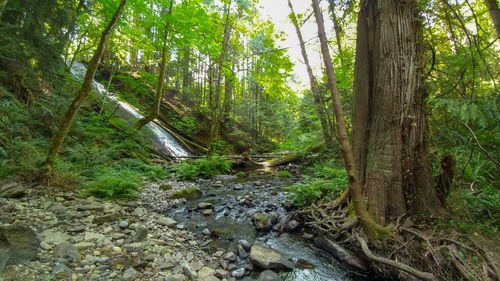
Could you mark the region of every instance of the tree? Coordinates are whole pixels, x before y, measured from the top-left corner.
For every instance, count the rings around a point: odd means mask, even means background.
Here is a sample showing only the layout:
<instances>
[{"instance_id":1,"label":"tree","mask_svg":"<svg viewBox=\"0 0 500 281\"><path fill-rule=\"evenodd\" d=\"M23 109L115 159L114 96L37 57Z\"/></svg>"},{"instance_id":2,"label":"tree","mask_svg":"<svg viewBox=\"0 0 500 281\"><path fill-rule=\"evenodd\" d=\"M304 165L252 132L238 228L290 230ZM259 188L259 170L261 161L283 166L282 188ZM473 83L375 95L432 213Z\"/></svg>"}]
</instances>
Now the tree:
<instances>
[{"instance_id":1,"label":"tree","mask_svg":"<svg viewBox=\"0 0 500 281\"><path fill-rule=\"evenodd\" d=\"M167 21L165 25L164 35L162 45L161 57L161 61L157 87L154 102L148 115L141 119L134 125L134 129L138 130L148 123L158 118L160 110L161 101L163 94L163 88L165 80L166 68L168 57L169 52L167 46L168 37L170 28L170 21ZM172 15L174 0L170 0L168 15L170 16Z\"/></svg>"},{"instance_id":2,"label":"tree","mask_svg":"<svg viewBox=\"0 0 500 281\"><path fill-rule=\"evenodd\" d=\"M382 238L388 234L388 230L376 222L368 212L365 205L361 191L361 186L358 169L355 162L349 141L340 100L340 93L337 84L333 65L329 50L327 37L326 36L323 17L318 0L312 0L312 4L318 28L318 34L320 41L322 54L328 81L328 87L330 91L332 99L334 115L335 115L337 132L336 136L340 146L349 181L349 190L355 213L369 239L374 240Z\"/></svg>"},{"instance_id":3,"label":"tree","mask_svg":"<svg viewBox=\"0 0 500 281\"><path fill-rule=\"evenodd\" d=\"M109 23L103 31L100 38L99 44L88 66L82 85L62 119L58 129L54 135L45 162L45 167L47 172L46 176L50 176L53 170L53 166L57 157L58 153L74 119L78 110L90 93L92 87L92 83L100 61L103 55L109 38L113 30L117 24L124 10L127 0L121 0Z\"/></svg>"},{"instance_id":4,"label":"tree","mask_svg":"<svg viewBox=\"0 0 500 281\"><path fill-rule=\"evenodd\" d=\"M306 66L310 84L311 91L313 95L317 113L319 117L324 139L326 145L333 148L332 133L328 124L328 118L326 113L325 104L323 97L319 90L317 82L310 65L304 40L302 35L297 17L294 11L293 6L290 0L288 0L288 5L291 11L290 18L295 28L301 49L302 56L304 60L304 63Z\"/></svg>"},{"instance_id":5,"label":"tree","mask_svg":"<svg viewBox=\"0 0 500 281\"><path fill-rule=\"evenodd\" d=\"M371 1L363 0L361 4L358 19L354 91L355 95L353 115L353 149L355 164L359 169L357 176L367 195L369 212L376 217L377 221L384 223L386 219L408 213L419 214L440 208L441 204L436 195L428 157L426 137L427 125L425 103L426 94L423 75L423 58L420 27L417 18L416 1L406 1L404 4L397 0Z\"/></svg>"},{"instance_id":6,"label":"tree","mask_svg":"<svg viewBox=\"0 0 500 281\"><path fill-rule=\"evenodd\" d=\"M500 11L499 7L498 2L497 0L484 0L486 5L488 6L488 9L496 31L497 33L497 37L500 37Z\"/></svg>"}]
</instances>

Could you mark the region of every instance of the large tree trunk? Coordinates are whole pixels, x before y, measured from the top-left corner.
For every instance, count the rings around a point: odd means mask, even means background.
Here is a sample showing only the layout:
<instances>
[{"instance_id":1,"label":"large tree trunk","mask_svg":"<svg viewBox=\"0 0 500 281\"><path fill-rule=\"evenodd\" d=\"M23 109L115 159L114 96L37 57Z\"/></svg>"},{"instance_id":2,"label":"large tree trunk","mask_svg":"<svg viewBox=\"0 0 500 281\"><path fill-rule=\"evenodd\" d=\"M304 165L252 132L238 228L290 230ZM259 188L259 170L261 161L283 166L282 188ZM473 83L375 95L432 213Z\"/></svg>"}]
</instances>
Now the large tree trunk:
<instances>
[{"instance_id":1,"label":"large tree trunk","mask_svg":"<svg viewBox=\"0 0 500 281\"><path fill-rule=\"evenodd\" d=\"M127 0L121 0L121 1L111 20L102 33L97 49L96 49L91 61L88 66L84 80L82 85L62 119L59 127L52 140L45 163L47 172L46 176L50 176L58 153L67 134L77 112L81 105L88 96L92 88L92 82L100 61L104 53L108 40L122 13L126 4Z\"/></svg>"},{"instance_id":2,"label":"large tree trunk","mask_svg":"<svg viewBox=\"0 0 500 281\"><path fill-rule=\"evenodd\" d=\"M333 108L336 121L337 132L336 136L340 146L348 176L349 182L349 189L355 213L363 228L370 240L375 240L383 238L388 234L388 230L379 224L371 217L366 208L362 195L360 182L358 178L359 174L353 156L346 129L344 118L344 114L341 106L340 95L335 76L332 60L330 54L325 31L323 16L317 0L312 0L312 4L318 28L318 33L321 45L321 50L328 80L328 85L332 98Z\"/></svg>"},{"instance_id":3,"label":"large tree trunk","mask_svg":"<svg viewBox=\"0 0 500 281\"><path fill-rule=\"evenodd\" d=\"M355 72L355 94L353 124L353 150L361 185L365 187L369 212L375 216L379 222L383 222L388 218L407 213L419 213L433 210L441 206L435 192L426 145L426 124L425 101L426 95L422 73L423 65L420 28L417 21L416 1L384 0L372 1L362 0L358 20L358 31Z\"/></svg>"},{"instance_id":4,"label":"large tree trunk","mask_svg":"<svg viewBox=\"0 0 500 281\"><path fill-rule=\"evenodd\" d=\"M323 95L319 92L317 81L313 73L312 69L310 65L309 60L305 46L305 44L296 15L294 11L293 6L290 0L288 0L288 5L290 9L291 13L291 20L295 28L301 49L302 56L304 60L304 63L306 66L310 84L311 91L313 95L315 105L318 116L319 117L325 143L329 147L333 147L333 139L332 133L328 124L326 111L325 107L325 103L323 99Z\"/></svg>"},{"instance_id":5,"label":"large tree trunk","mask_svg":"<svg viewBox=\"0 0 500 281\"><path fill-rule=\"evenodd\" d=\"M170 28L170 20L165 25L165 33L163 39L162 46L162 50L160 70L154 103L153 104L148 115L141 119L137 121L134 127L135 130L139 130L145 125L159 117L161 101L163 94L163 88L165 80L166 70L166 66L168 58L168 49L167 44L168 36ZM174 2L174 0L170 0L168 15L170 16L172 13Z\"/></svg>"},{"instance_id":6,"label":"large tree trunk","mask_svg":"<svg viewBox=\"0 0 500 281\"><path fill-rule=\"evenodd\" d=\"M484 0L486 5L488 6L489 13L492 20L497 33L497 36L500 37L500 11L499 7L498 0Z\"/></svg>"}]
</instances>

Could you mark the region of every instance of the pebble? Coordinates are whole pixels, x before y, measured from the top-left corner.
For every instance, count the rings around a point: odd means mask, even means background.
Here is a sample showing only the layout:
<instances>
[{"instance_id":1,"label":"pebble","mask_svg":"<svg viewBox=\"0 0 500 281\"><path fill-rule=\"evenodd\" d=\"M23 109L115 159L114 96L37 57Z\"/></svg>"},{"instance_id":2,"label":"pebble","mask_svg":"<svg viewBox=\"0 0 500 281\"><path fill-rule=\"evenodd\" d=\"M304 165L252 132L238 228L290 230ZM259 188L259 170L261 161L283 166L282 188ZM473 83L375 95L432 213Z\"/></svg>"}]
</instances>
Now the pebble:
<instances>
[{"instance_id":1,"label":"pebble","mask_svg":"<svg viewBox=\"0 0 500 281\"><path fill-rule=\"evenodd\" d=\"M245 268L239 268L235 270L234 269L231 273L231 276L235 278L242 278L245 274Z\"/></svg>"},{"instance_id":2,"label":"pebble","mask_svg":"<svg viewBox=\"0 0 500 281\"><path fill-rule=\"evenodd\" d=\"M129 225L128 221L120 221L119 223L119 227L124 229L128 227Z\"/></svg>"}]
</instances>

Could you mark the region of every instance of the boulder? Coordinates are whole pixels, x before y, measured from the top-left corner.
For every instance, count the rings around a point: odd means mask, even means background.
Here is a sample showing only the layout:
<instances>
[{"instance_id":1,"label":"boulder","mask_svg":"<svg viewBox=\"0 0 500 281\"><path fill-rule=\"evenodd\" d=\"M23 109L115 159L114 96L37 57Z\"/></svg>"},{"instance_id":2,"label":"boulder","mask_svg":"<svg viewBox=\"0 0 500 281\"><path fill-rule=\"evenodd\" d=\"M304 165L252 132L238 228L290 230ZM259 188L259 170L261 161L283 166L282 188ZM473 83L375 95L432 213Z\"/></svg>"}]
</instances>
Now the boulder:
<instances>
[{"instance_id":1,"label":"boulder","mask_svg":"<svg viewBox=\"0 0 500 281\"><path fill-rule=\"evenodd\" d=\"M24 263L33 259L36 257L40 249L40 241L36 233L27 226L17 225L6 226L0 227L0 272L2 271L4 266Z\"/></svg>"},{"instance_id":2,"label":"boulder","mask_svg":"<svg viewBox=\"0 0 500 281\"><path fill-rule=\"evenodd\" d=\"M327 252L339 260L358 270L363 271L368 271L368 266L364 261L333 241L323 236L315 238L314 242L317 247Z\"/></svg>"},{"instance_id":3,"label":"boulder","mask_svg":"<svg viewBox=\"0 0 500 281\"><path fill-rule=\"evenodd\" d=\"M18 182L8 182L10 183L0 184L0 197L9 198L18 198L22 196L26 193L26 187L20 183Z\"/></svg>"},{"instance_id":4,"label":"boulder","mask_svg":"<svg viewBox=\"0 0 500 281\"><path fill-rule=\"evenodd\" d=\"M290 270L294 269L293 268L293 264L288 260L277 250L257 245L254 244L251 248L250 253L250 259L253 265L260 268L265 269Z\"/></svg>"},{"instance_id":5,"label":"boulder","mask_svg":"<svg viewBox=\"0 0 500 281\"><path fill-rule=\"evenodd\" d=\"M177 225L177 221L171 218L162 216L157 221L158 224L169 227L173 227Z\"/></svg>"}]
</instances>

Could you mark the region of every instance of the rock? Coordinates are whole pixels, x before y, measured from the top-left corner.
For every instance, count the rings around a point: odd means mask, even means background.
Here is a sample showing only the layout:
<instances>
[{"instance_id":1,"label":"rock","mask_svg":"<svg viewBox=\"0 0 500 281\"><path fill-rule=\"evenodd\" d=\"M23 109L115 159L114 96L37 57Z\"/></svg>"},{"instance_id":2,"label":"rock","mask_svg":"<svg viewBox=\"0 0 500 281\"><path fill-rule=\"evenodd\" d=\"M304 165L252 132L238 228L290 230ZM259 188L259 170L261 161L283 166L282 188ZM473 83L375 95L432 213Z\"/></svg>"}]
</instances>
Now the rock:
<instances>
[{"instance_id":1,"label":"rock","mask_svg":"<svg viewBox=\"0 0 500 281\"><path fill-rule=\"evenodd\" d=\"M167 191L173 189L173 186L172 185L167 183L162 183L164 184L161 184L158 188L162 190Z\"/></svg>"},{"instance_id":2,"label":"rock","mask_svg":"<svg viewBox=\"0 0 500 281\"><path fill-rule=\"evenodd\" d=\"M119 223L119 227L125 229L126 227L127 229L129 225L128 221L120 221Z\"/></svg>"},{"instance_id":3,"label":"rock","mask_svg":"<svg viewBox=\"0 0 500 281\"><path fill-rule=\"evenodd\" d=\"M214 178L215 181L229 181L238 179L239 178L235 175L216 175Z\"/></svg>"},{"instance_id":4,"label":"rock","mask_svg":"<svg viewBox=\"0 0 500 281\"><path fill-rule=\"evenodd\" d=\"M215 276L219 278L225 278L228 274L228 272L226 270L219 268L215 271Z\"/></svg>"},{"instance_id":5,"label":"rock","mask_svg":"<svg viewBox=\"0 0 500 281\"><path fill-rule=\"evenodd\" d=\"M138 207L134 210L134 214L139 217L144 217L147 213L147 212L144 208Z\"/></svg>"},{"instance_id":6,"label":"rock","mask_svg":"<svg viewBox=\"0 0 500 281\"><path fill-rule=\"evenodd\" d=\"M68 234L56 231L48 230L46 230L39 234L41 240L48 244L57 245L65 241L67 241L71 238Z\"/></svg>"},{"instance_id":7,"label":"rock","mask_svg":"<svg viewBox=\"0 0 500 281\"><path fill-rule=\"evenodd\" d=\"M295 220L291 220L287 222L286 227L286 231L291 232L297 229L300 225L301 224L297 221Z\"/></svg>"},{"instance_id":8,"label":"rock","mask_svg":"<svg viewBox=\"0 0 500 281\"><path fill-rule=\"evenodd\" d=\"M171 198L177 199L179 198L183 198L189 200L197 199L201 197L202 193L202 191L198 188L194 187L190 187L188 188L182 189L175 192L171 195Z\"/></svg>"},{"instance_id":9,"label":"rock","mask_svg":"<svg viewBox=\"0 0 500 281\"><path fill-rule=\"evenodd\" d=\"M315 245L319 248L327 252L336 258L349 265L361 271L367 271L368 267L364 261L336 243L324 237L317 237L314 241Z\"/></svg>"},{"instance_id":10,"label":"rock","mask_svg":"<svg viewBox=\"0 0 500 281\"><path fill-rule=\"evenodd\" d=\"M251 249L252 243L249 242L249 241L242 239L237 242L247 251L249 251Z\"/></svg>"},{"instance_id":11,"label":"rock","mask_svg":"<svg viewBox=\"0 0 500 281\"><path fill-rule=\"evenodd\" d=\"M2 271L4 266L19 264L32 260L37 256L40 246L40 241L35 232L26 226L20 225L10 225L6 226L0 227L0 272Z\"/></svg>"},{"instance_id":12,"label":"rock","mask_svg":"<svg viewBox=\"0 0 500 281\"><path fill-rule=\"evenodd\" d=\"M211 216L213 214L213 210L211 209L207 209L203 210L202 214L205 216Z\"/></svg>"},{"instance_id":13,"label":"rock","mask_svg":"<svg viewBox=\"0 0 500 281\"><path fill-rule=\"evenodd\" d=\"M173 226L177 225L177 221L168 217L160 216L162 217L158 218L157 223L161 225L169 227L173 227Z\"/></svg>"},{"instance_id":14,"label":"rock","mask_svg":"<svg viewBox=\"0 0 500 281\"><path fill-rule=\"evenodd\" d=\"M188 279L188 277L182 274L176 274L168 276L163 280L166 281L187 281Z\"/></svg>"},{"instance_id":15,"label":"rock","mask_svg":"<svg viewBox=\"0 0 500 281\"><path fill-rule=\"evenodd\" d=\"M211 281L220 280L216 277L215 276L215 270L212 269L206 266L202 266L197 273L198 275L198 280L201 281Z\"/></svg>"},{"instance_id":16,"label":"rock","mask_svg":"<svg viewBox=\"0 0 500 281\"><path fill-rule=\"evenodd\" d=\"M315 265L310 262L303 259L298 259L295 263L295 267L301 269L314 269L315 267Z\"/></svg>"},{"instance_id":17,"label":"rock","mask_svg":"<svg viewBox=\"0 0 500 281\"><path fill-rule=\"evenodd\" d=\"M241 244L238 244L237 248L238 254L238 256L242 259L244 259L248 257L248 254L244 248Z\"/></svg>"},{"instance_id":18,"label":"rock","mask_svg":"<svg viewBox=\"0 0 500 281\"><path fill-rule=\"evenodd\" d=\"M227 252L224 257L224 259L228 260L233 262L237 260L237 257L235 253L233 252Z\"/></svg>"},{"instance_id":19,"label":"rock","mask_svg":"<svg viewBox=\"0 0 500 281\"><path fill-rule=\"evenodd\" d=\"M245 274L245 268L240 268L236 269L231 272L231 276L235 278L242 278Z\"/></svg>"},{"instance_id":20,"label":"rock","mask_svg":"<svg viewBox=\"0 0 500 281\"><path fill-rule=\"evenodd\" d=\"M105 239L105 236L102 234L94 232L85 232L84 237L84 241L94 241L101 240Z\"/></svg>"},{"instance_id":21,"label":"rock","mask_svg":"<svg viewBox=\"0 0 500 281\"><path fill-rule=\"evenodd\" d=\"M211 234L210 230L208 228L204 228L206 229L203 229L202 234L205 236L210 236Z\"/></svg>"},{"instance_id":22,"label":"rock","mask_svg":"<svg viewBox=\"0 0 500 281\"><path fill-rule=\"evenodd\" d=\"M211 203L206 202L202 202L198 204L198 208L201 209L209 209L213 208L213 204Z\"/></svg>"},{"instance_id":23,"label":"rock","mask_svg":"<svg viewBox=\"0 0 500 281\"><path fill-rule=\"evenodd\" d=\"M312 240L314 237L314 235L309 233L304 233L302 236L303 239L308 240Z\"/></svg>"},{"instance_id":24,"label":"rock","mask_svg":"<svg viewBox=\"0 0 500 281\"><path fill-rule=\"evenodd\" d=\"M77 247L66 241L64 241L59 244L58 244L54 250L54 253L57 258L60 258L65 259L71 262L79 262L81 258L78 250Z\"/></svg>"},{"instance_id":25,"label":"rock","mask_svg":"<svg viewBox=\"0 0 500 281\"><path fill-rule=\"evenodd\" d=\"M130 281L134 280L138 278L139 278L140 275L141 274L132 267L130 267L124 271L122 277L123 280Z\"/></svg>"},{"instance_id":26,"label":"rock","mask_svg":"<svg viewBox=\"0 0 500 281\"><path fill-rule=\"evenodd\" d=\"M113 213L97 217L94 218L93 222L97 224L102 224L112 222L119 219L120 217L120 213L118 212L114 212L116 213Z\"/></svg>"},{"instance_id":27,"label":"rock","mask_svg":"<svg viewBox=\"0 0 500 281\"><path fill-rule=\"evenodd\" d=\"M135 241L141 242L139 241L145 241L147 239L148 231L146 228L142 227L138 227L136 230L135 239Z\"/></svg>"},{"instance_id":28,"label":"rock","mask_svg":"<svg viewBox=\"0 0 500 281\"><path fill-rule=\"evenodd\" d=\"M277 273L274 272L270 270L266 270L262 272L261 272L257 280L258 281L280 281L282 280Z\"/></svg>"},{"instance_id":29,"label":"rock","mask_svg":"<svg viewBox=\"0 0 500 281\"><path fill-rule=\"evenodd\" d=\"M49 250L52 249L52 246L44 241L43 240L40 244L40 247L45 250Z\"/></svg>"},{"instance_id":30,"label":"rock","mask_svg":"<svg viewBox=\"0 0 500 281\"><path fill-rule=\"evenodd\" d=\"M282 254L278 251L270 248L260 246L254 244L251 248L250 255L250 259L253 265L263 269L270 269L289 270L293 270L293 265L291 262L284 258Z\"/></svg>"},{"instance_id":31,"label":"rock","mask_svg":"<svg viewBox=\"0 0 500 281\"><path fill-rule=\"evenodd\" d=\"M95 244L91 242L87 242L84 241L80 242L79 242L73 245L79 250L84 250L89 249L95 247Z\"/></svg>"},{"instance_id":32,"label":"rock","mask_svg":"<svg viewBox=\"0 0 500 281\"><path fill-rule=\"evenodd\" d=\"M104 206L102 204L92 203L93 204L81 205L80 205L76 207L77 211L102 211L104 210Z\"/></svg>"},{"instance_id":33,"label":"rock","mask_svg":"<svg viewBox=\"0 0 500 281\"><path fill-rule=\"evenodd\" d=\"M24 195L26 191L26 187L20 183L18 182L9 182L11 183L7 183L0 186L0 197L9 198L18 198Z\"/></svg>"},{"instance_id":34,"label":"rock","mask_svg":"<svg viewBox=\"0 0 500 281\"><path fill-rule=\"evenodd\" d=\"M56 264L53 270L54 276L59 279L67 279L72 275L72 271L67 266L62 263L56 263Z\"/></svg>"},{"instance_id":35,"label":"rock","mask_svg":"<svg viewBox=\"0 0 500 281\"><path fill-rule=\"evenodd\" d=\"M270 219L268 215L264 213L258 213L253 216L253 222L255 226L255 228L259 231L268 231L272 228L272 224Z\"/></svg>"},{"instance_id":36,"label":"rock","mask_svg":"<svg viewBox=\"0 0 500 281\"><path fill-rule=\"evenodd\" d=\"M196 280L197 278L197 274L195 270L186 262L184 261L185 262L181 262L181 266L182 272L192 280Z\"/></svg>"}]
</instances>

